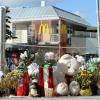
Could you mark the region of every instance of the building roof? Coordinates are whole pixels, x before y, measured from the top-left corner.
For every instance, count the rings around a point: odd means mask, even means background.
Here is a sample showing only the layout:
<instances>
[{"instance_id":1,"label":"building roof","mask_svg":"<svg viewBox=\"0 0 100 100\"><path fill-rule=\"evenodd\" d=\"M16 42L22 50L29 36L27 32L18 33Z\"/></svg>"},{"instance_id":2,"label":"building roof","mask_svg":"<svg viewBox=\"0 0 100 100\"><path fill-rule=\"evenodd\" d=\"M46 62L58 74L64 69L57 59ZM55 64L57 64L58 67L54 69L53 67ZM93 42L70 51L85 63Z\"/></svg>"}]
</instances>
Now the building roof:
<instances>
[{"instance_id":1,"label":"building roof","mask_svg":"<svg viewBox=\"0 0 100 100\"><path fill-rule=\"evenodd\" d=\"M83 18L79 16L74 14L61 9L57 8L53 6L47 6L43 7L39 7L27 8L23 7L25 8L12 8L11 7L10 12L11 10L10 15L12 19L12 22L28 21L37 20L47 20L51 19L49 20L63 18L64 20L69 21L73 23L76 23L80 25L80 24L84 26L90 25L83 19Z\"/></svg>"}]
</instances>

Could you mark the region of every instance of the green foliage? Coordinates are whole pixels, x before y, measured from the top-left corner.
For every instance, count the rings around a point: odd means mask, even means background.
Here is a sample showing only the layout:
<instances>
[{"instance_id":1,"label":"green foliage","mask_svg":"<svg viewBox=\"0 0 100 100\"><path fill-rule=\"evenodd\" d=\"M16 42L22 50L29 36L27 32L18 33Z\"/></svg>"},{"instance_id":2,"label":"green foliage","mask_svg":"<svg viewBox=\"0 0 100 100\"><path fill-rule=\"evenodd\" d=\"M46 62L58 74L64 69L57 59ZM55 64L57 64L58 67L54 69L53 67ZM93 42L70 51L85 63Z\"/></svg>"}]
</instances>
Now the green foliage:
<instances>
[{"instance_id":1,"label":"green foliage","mask_svg":"<svg viewBox=\"0 0 100 100\"><path fill-rule=\"evenodd\" d=\"M43 50L39 50L37 54L35 56L35 61L34 59L35 63L37 63L38 65L42 65L42 67L45 63L45 56L44 58L45 52Z\"/></svg>"},{"instance_id":2,"label":"green foliage","mask_svg":"<svg viewBox=\"0 0 100 100\"><path fill-rule=\"evenodd\" d=\"M7 73L4 77L4 79L3 77L0 83L0 88L4 89L9 88L15 87L14 88L17 86L18 81L23 75L23 73L19 70L14 70L11 72Z\"/></svg>"},{"instance_id":3,"label":"green foliage","mask_svg":"<svg viewBox=\"0 0 100 100\"><path fill-rule=\"evenodd\" d=\"M5 20L5 26L6 30L5 37L6 40L10 38L16 38L18 37L14 37L12 31L10 29L10 25L11 21L10 23L11 17L9 15L10 11L9 7L5 7L5 13L6 11Z\"/></svg>"},{"instance_id":4,"label":"green foliage","mask_svg":"<svg viewBox=\"0 0 100 100\"><path fill-rule=\"evenodd\" d=\"M4 74L6 74L10 72L9 68L7 68L9 67L5 65L4 67L3 65L3 70Z\"/></svg>"},{"instance_id":5,"label":"green foliage","mask_svg":"<svg viewBox=\"0 0 100 100\"><path fill-rule=\"evenodd\" d=\"M91 83L92 83L92 81L94 78L94 74L89 72L90 71L85 70L81 70L78 74L74 75L73 78L75 81L78 81L82 89L89 88Z\"/></svg>"},{"instance_id":6,"label":"green foliage","mask_svg":"<svg viewBox=\"0 0 100 100\"><path fill-rule=\"evenodd\" d=\"M8 17L9 11L10 13L9 7L7 7L5 8L6 14L5 19L6 23L5 28L6 26L6 32L5 37L6 41L8 38L12 38L12 32L10 30L10 26L8 25L12 22L10 22L11 17L9 15Z\"/></svg>"},{"instance_id":7,"label":"green foliage","mask_svg":"<svg viewBox=\"0 0 100 100\"><path fill-rule=\"evenodd\" d=\"M86 67L87 65L87 70L92 73L94 73L96 71L97 65L97 61L90 60L90 62L89 60L87 64Z\"/></svg>"}]
</instances>

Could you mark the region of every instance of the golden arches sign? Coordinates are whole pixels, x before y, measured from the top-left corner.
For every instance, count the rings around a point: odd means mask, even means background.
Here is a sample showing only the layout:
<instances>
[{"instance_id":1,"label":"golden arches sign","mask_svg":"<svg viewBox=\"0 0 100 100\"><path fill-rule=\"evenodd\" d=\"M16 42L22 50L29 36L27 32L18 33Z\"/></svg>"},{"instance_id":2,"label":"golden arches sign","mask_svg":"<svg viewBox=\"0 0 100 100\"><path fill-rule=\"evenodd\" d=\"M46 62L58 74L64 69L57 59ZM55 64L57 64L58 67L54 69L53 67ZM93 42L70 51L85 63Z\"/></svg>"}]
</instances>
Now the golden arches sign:
<instances>
[{"instance_id":1,"label":"golden arches sign","mask_svg":"<svg viewBox=\"0 0 100 100\"><path fill-rule=\"evenodd\" d=\"M49 29L50 31L48 24L41 24L39 28L39 34L48 33L49 33Z\"/></svg>"},{"instance_id":2,"label":"golden arches sign","mask_svg":"<svg viewBox=\"0 0 100 100\"><path fill-rule=\"evenodd\" d=\"M62 33L64 33L62 34L67 33L67 26L65 24L61 24L61 30L60 28L61 32Z\"/></svg>"},{"instance_id":3,"label":"golden arches sign","mask_svg":"<svg viewBox=\"0 0 100 100\"><path fill-rule=\"evenodd\" d=\"M61 31L60 35L61 33L61 41L60 39L61 42L66 44L66 40L67 36L66 38L67 34L66 36L67 32L67 25L65 24L61 24L60 33Z\"/></svg>"}]
</instances>

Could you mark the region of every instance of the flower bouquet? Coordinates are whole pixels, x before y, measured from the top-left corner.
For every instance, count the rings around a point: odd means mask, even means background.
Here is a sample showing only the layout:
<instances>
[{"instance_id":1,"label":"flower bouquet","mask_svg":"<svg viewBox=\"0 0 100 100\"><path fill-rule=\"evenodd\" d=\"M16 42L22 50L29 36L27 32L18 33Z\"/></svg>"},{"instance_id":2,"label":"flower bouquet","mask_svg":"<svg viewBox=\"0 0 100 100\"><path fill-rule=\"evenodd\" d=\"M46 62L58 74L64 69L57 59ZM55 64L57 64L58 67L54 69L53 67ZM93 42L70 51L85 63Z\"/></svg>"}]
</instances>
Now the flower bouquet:
<instances>
[{"instance_id":1,"label":"flower bouquet","mask_svg":"<svg viewBox=\"0 0 100 100\"><path fill-rule=\"evenodd\" d=\"M81 90L80 91L80 95L85 96L91 96L92 94L92 93L90 85L92 81L93 75L86 70L81 70L78 74L74 75L73 79L74 77L74 81L75 80L79 82Z\"/></svg>"},{"instance_id":2,"label":"flower bouquet","mask_svg":"<svg viewBox=\"0 0 100 100\"><path fill-rule=\"evenodd\" d=\"M22 79L19 80L19 83L17 88L17 94L18 96L25 96L28 95L28 92L29 92L29 74L28 74L28 67L32 62L34 60L34 55L30 49L27 49L27 50L20 54L20 62L18 68L16 69L21 70L23 72L23 76ZM20 86L22 86L21 88ZM22 93L21 95L20 93ZM25 90L23 91L23 90ZM22 91L22 92L21 92Z\"/></svg>"},{"instance_id":3,"label":"flower bouquet","mask_svg":"<svg viewBox=\"0 0 100 100\"><path fill-rule=\"evenodd\" d=\"M23 76L21 75L23 75L21 71L17 70L12 70L14 71L7 73L9 74L3 75L5 76L1 79L0 84L0 89L4 90L9 89L10 90L10 94L12 94L16 95L16 90L15 92L18 82L19 78Z\"/></svg>"}]
</instances>

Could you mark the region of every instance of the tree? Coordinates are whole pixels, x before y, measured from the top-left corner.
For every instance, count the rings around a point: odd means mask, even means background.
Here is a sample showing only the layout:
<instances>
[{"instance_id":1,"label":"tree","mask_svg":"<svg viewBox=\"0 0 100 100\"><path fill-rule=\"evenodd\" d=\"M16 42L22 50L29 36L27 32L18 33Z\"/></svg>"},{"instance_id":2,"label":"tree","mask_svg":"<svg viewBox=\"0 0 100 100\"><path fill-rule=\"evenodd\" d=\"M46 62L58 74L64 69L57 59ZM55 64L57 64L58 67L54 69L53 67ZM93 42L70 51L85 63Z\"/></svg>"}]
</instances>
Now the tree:
<instances>
[{"instance_id":1,"label":"tree","mask_svg":"<svg viewBox=\"0 0 100 100\"><path fill-rule=\"evenodd\" d=\"M5 33L6 31L5 38L6 40L10 38L14 38L13 35L13 34L10 29L10 24L11 22L10 21L11 17L9 15L10 12L9 7L5 7L5 15L6 13L5 18L5 31L6 29Z\"/></svg>"}]
</instances>

